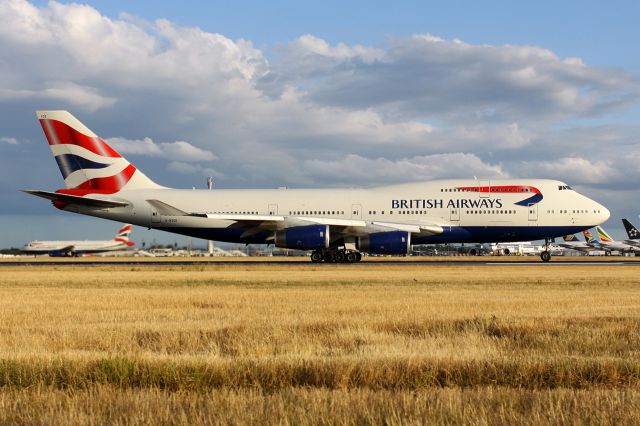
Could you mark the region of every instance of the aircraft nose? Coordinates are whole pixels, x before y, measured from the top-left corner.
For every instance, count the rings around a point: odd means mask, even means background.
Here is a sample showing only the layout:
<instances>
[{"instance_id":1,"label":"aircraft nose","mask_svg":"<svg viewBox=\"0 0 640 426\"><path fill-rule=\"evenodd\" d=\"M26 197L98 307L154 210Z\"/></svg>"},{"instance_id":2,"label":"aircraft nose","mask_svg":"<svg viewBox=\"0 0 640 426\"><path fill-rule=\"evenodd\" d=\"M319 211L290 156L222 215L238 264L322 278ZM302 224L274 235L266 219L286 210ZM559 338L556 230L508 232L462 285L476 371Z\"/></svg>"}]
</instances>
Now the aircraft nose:
<instances>
[{"instance_id":1,"label":"aircraft nose","mask_svg":"<svg viewBox=\"0 0 640 426\"><path fill-rule=\"evenodd\" d=\"M606 222L610 217L610 211L605 207L601 205L598 205L598 211L599 209L601 219L601 223Z\"/></svg>"}]
</instances>

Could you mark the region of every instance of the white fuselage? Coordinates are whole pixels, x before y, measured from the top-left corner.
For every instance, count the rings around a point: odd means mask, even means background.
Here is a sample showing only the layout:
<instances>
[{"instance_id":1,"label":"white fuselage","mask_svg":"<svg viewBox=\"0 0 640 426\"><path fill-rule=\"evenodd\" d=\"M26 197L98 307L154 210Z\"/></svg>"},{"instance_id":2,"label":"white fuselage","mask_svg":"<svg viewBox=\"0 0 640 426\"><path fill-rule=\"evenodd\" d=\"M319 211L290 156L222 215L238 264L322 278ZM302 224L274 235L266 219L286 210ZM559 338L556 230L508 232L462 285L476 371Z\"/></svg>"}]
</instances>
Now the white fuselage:
<instances>
[{"instance_id":1,"label":"white fuselage","mask_svg":"<svg viewBox=\"0 0 640 426\"><path fill-rule=\"evenodd\" d=\"M114 240L102 241L33 241L28 243L23 247L22 251L26 253L36 254L57 253L62 254L67 253L71 254L94 253L98 253L111 251L124 250L129 246L125 243Z\"/></svg>"},{"instance_id":2,"label":"white fuselage","mask_svg":"<svg viewBox=\"0 0 640 426\"><path fill-rule=\"evenodd\" d=\"M439 235L413 236L412 244L451 242L501 242L543 239L575 233L602 223L608 219L609 211L602 205L570 189L562 182L542 179L484 181L470 180L444 180L396 185L366 189L332 189L202 190L150 189L123 190L104 199L125 201L130 204L125 207L97 210L74 205L67 206L66 210L202 238L223 241L249 243L268 243L272 233L262 230L252 233L228 220L215 218L216 214L283 216L291 223L308 218L355 219L370 222L380 222L433 225L441 226L445 231ZM188 214L211 214L210 218L180 215L160 209L150 201L156 200ZM472 188L491 188L488 192Z\"/></svg>"}]
</instances>

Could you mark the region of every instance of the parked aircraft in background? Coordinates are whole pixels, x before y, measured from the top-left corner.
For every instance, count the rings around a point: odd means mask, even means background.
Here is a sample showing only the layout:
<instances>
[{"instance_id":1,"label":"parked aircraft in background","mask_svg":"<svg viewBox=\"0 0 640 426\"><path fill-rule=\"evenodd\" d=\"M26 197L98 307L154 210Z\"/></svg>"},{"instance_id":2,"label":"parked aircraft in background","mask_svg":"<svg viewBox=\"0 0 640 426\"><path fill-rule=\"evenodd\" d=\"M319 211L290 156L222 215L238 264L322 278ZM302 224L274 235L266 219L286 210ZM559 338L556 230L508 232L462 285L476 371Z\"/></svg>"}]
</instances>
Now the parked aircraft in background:
<instances>
[{"instance_id":1,"label":"parked aircraft in background","mask_svg":"<svg viewBox=\"0 0 640 426\"><path fill-rule=\"evenodd\" d=\"M129 224L123 226L112 240L102 241L34 241L30 242L23 247L22 251L31 254L48 254L51 256L78 256L84 254L93 254L114 251L125 250L135 244L128 239L133 227Z\"/></svg>"},{"instance_id":2,"label":"parked aircraft in background","mask_svg":"<svg viewBox=\"0 0 640 426\"><path fill-rule=\"evenodd\" d=\"M599 238L599 246L604 249L610 251L617 251L621 253L628 252L633 252L640 251L639 247L629 244L625 240L624 242L616 241L600 226L596 226L596 230L598 234Z\"/></svg>"},{"instance_id":3,"label":"parked aircraft in background","mask_svg":"<svg viewBox=\"0 0 640 426\"><path fill-rule=\"evenodd\" d=\"M562 182L548 179L464 180L444 180L404 184L366 189L189 190L170 189L156 184L67 111L38 111L37 115L67 186L55 192L28 189L24 192L48 199L59 209L138 225L209 240L251 244L273 244L278 247L312 251L311 260L315 262L358 261L362 252L381 254L407 254L412 244L502 242L545 239L546 243L540 258L547 262L551 256L548 246L552 238L584 230L606 221L610 214L604 206L578 193Z\"/></svg>"},{"instance_id":4,"label":"parked aircraft in background","mask_svg":"<svg viewBox=\"0 0 640 426\"><path fill-rule=\"evenodd\" d=\"M623 218L622 221L626 231L629 239L624 241L626 243L635 247L640 247L640 232L634 225L630 223L627 219Z\"/></svg>"},{"instance_id":5,"label":"parked aircraft in background","mask_svg":"<svg viewBox=\"0 0 640 426\"><path fill-rule=\"evenodd\" d=\"M582 252L591 252L598 249L593 245L594 239L592 234L588 230L584 230L583 234L585 237L585 241L582 241L577 237L573 234L568 235L563 237L563 241L557 244L558 246L565 249L574 250Z\"/></svg>"}]
</instances>

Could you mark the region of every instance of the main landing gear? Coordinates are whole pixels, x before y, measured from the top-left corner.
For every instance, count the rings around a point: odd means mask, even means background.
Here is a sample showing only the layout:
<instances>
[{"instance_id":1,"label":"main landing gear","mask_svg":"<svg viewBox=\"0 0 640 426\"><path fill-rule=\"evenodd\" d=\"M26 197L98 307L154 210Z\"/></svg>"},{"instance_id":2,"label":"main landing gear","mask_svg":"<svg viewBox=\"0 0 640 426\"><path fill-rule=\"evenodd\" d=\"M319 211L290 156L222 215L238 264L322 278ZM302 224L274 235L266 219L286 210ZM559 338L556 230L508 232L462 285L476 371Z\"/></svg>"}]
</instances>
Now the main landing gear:
<instances>
[{"instance_id":1,"label":"main landing gear","mask_svg":"<svg viewBox=\"0 0 640 426\"><path fill-rule=\"evenodd\" d=\"M543 262L549 262L551 259L551 253L549 249L550 244L551 240L549 238L545 238L544 250L540 253L540 257Z\"/></svg>"},{"instance_id":2,"label":"main landing gear","mask_svg":"<svg viewBox=\"0 0 640 426\"><path fill-rule=\"evenodd\" d=\"M313 251L311 255L311 261L314 263L318 263L322 262L329 263L353 263L360 262L362 258L362 254L360 252L349 250L344 250L329 248L330 249L317 250Z\"/></svg>"}]
</instances>

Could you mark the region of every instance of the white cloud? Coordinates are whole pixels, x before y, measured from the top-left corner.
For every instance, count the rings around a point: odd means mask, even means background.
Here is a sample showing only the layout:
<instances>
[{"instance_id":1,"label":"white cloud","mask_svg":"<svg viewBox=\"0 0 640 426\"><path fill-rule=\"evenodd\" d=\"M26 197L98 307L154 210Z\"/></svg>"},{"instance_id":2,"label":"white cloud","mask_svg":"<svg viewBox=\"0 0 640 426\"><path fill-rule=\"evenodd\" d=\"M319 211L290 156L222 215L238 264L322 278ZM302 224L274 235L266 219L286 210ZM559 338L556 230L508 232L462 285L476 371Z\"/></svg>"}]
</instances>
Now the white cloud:
<instances>
[{"instance_id":1,"label":"white cloud","mask_svg":"<svg viewBox=\"0 0 640 426\"><path fill-rule=\"evenodd\" d=\"M185 175L199 175L207 177L210 176L217 177L221 177L224 175L212 168L203 166L198 164L175 161L171 161L167 166L167 170Z\"/></svg>"},{"instance_id":2,"label":"white cloud","mask_svg":"<svg viewBox=\"0 0 640 426\"><path fill-rule=\"evenodd\" d=\"M216 160L216 156L211 152L196 147L185 141L177 141L170 143L160 143L159 146L166 157L186 161L211 161Z\"/></svg>"},{"instance_id":3,"label":"white cloud","mask_svg":"<svg viewBox=\"0 0 640 426\"><path fill-rule=\"evenodd\" d=\"M18 144L18 140L16 138L12 137L0 137L0 142L5 143L11 145L16 145Z\"/></svg>"},{"instance_id":4,"label":"white cloud","mask_svg":"<svg viewBox=\"0 0 640 426\"><path fill-rule=\"evenodd\" d=\"M122 154L142 155L156 157L163 157L172 160L177 160L185 162L212 161L218 159L215 155L209 151L198 148L189 143L184 141L166 142L157 144L150 138L145 138L141 140L132 140L120 137L105 139L117 151Z\"/></svg>"},{"instance_id":5,"label":"white cloud","mask_svg":"<svg viewBox=\"0 0 640 426\"><path fill-rule=\"evenodd\" d=\"M306 175L313 176L316 180L333 181L336 177L364 185L379 184L394 182L423 181L441 178L470 178L474 176L493 178L503 178L508 176L500 165L490 164L484 162L475 155L460 153L449 153L390 160L386 158L368 158L352 154L333 161L308 160L303 163L301 169Z\"/></svg>"},{"instance_id":6,"label":"white cloud","mask_svg":"<svg viewBox=\"0 0 640 426\"><path fill-rule=\"evenodd\" d=\"M49 83L47 87L36 90L16 89L0 88L0 101L5 101L31 99L38 101L48 100L49 101L59 101L91 111L95 111L103 108L112 106L116 102L116 98L101 95L98 89L91 87L82 86L69 82L59 82L55 83Z\"/></svg>"},{"instance_id":7,"label":"white cloud","mask_svg":"<svg viewBox=\"0 0 640 426\"><path fill-rule=\"evenodd\" d=\"M617 180L619 171L609 161L594 161L581 157L566 157L551 161L519 162L515 168L518 175L522 177L537 176L553 176L557 178L564 178L572 183L583 184L596 184L613 180Z\"/></svg>"},{"instance_id":8,"label":"white cloud","mask_svg":"<svg viewBox=\"0 0 640 426\"><path fill-rule=\"evenodd\" d=\"M359 52L341 45L331 46L322 40L307 36L302 37L281 50L282 66L276 61L274 65L282 80L304 88L310 98L319 103L355 109L378 108L390 114L401 114L407 117L433 116L456 122L475 121L478 116L486 119L485 111L492 111L491 120L509 121L518 120L525 116L530 120L555 120L573 116L601 115L620 109L638 101L640 94L640 79L622 70L604 70L587 67L579 58L561 59L549 50L537 47L508 45L504 46L472 45L457 40L449 41L429 35L416 35L410 38L393 40L388 48Z\"/></svg>"}]
</instances>

